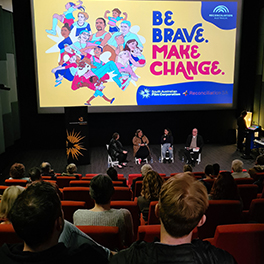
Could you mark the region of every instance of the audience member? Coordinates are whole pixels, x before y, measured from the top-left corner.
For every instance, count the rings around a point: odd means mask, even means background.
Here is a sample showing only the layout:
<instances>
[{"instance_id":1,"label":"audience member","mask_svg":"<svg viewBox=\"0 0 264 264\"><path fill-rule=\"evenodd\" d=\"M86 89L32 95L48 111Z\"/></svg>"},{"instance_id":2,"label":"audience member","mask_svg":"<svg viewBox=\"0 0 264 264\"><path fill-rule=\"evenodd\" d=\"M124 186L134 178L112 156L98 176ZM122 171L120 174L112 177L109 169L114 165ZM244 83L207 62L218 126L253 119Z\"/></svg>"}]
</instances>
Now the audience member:
<instances>
[{"instance_id":1,"label":"audience member","mask_svg":"<svg viewBox=\"0 0 264 264\"><path fill-rule=\"evenodd\" d=\"M68 164L66 168L66 172L64 172L60 175L65 176L77 177L75 178L78 180L79 180L79 176L77 175L76 174L77 170L77 166L73 163L69 163L71 164Z\"/></svg>"},{"instance_id":2,"label":"audience member","mask_svg":"<svg viewBox=\"0 0 264 264\"><path fill-rule=\"evenodd\" d=\"M148 219L149 205L151 201L158 201L159 197L160 190L163 183L163 180L157 172L153 171L149 171L146 175L143 180L142 187L141 196L138 197L137 202L137 203L142 214L144 220L147 221Z\"/></svg>"},{"instance_id":3,"label":"audience member","mask_svg":"<svg viewBox=\"0 0 264 264\"><path fill-rule=\"evenodd\" d=\"M10 223L10 222L7 216L13 205L15 201L19 194L23 192L26 189L24 188L25 187L12 185L6 189L5 190L2 196L1 202L0 205L0 223L2 224L6 224Z\"/></svg>"},{"instance_id":4,"label":"audience member","mask_svg":"<svg viewBox=\"0 0 264 264\"><path fill-rule=\"evenodd\" d=\"M244 164L241 160L237 159L233 160L232 163L231 170L233 170L232 176L234 177L232 178L250 178L250 176L248 172L244 172L243 170L243 166Z\"/></svg>"},{"instance_id":5,"label":"audience member","mask_svg":"<svg viewBox=\"0 0 264 264\"><path fill-rule=\"evenodd\" d=\"M34 167L29 170L29 175L31 182L37 181L41 181L42 180L41 173L40 169L38 167Z\"/></svg>"},{"instance_id":6,"label":"audience member","mask_svg":"<svg viewBox=\"0 0 264 264\"><path fill-rule=\"evenodd\" d=\"M144 135L141 129L138 129L136 132L134 137L132 141L133 142L133 146L134 156L139 159L139 164L141 164L141 161L144 159L149 157L150 153L149 148L148 146L149 142L148 138Z\"/></svg>"},{"instance_id":7,"label":"audience member","mask_svg":"<svg viewBox=\"0 0 264 264\"><path fill-rule=\"evenodd\" d=\"M121 251L114 256L110 261L111 264L118 263L134 263L132 264L147 263L220 263L231 264L236 263L232 256L227 252L213 246L207 241L203 241L196 239L191 242L193 230L197 226L202 226L206 219L204 214L208 206L208 202L207 193L205 187L191 175L187 173L182 173L174 176L167 180L161 188L159 201L156 207L156 213L159 218L161 223L160 234L160 242L157 241L149 243L142 241L137 241L129 248Z\"/></svg>"},{"instance_id":8,"label":"audience member","mask_svg":"<svg viewBox=\"0 0 264 264\"><path fill-rule=\"evenodd\" d=\"M168 150L169 154L169 157L168 162L170 163L172 162L173 152L173 137L170 129L169 128L165 128L167 129L164 129L164 133L161 137L161 141L162 149L161 148L163 163L166 163L166 153Z\"/></svg>"},{"instance_id":9,"label":"audience member","mask_svg":"<svg viewBox=\"0 0 264 264\"><path fill-rule=\"evenodd\" d=\"M153 170L152 166L149 164L144 164L141 168L141 175L143 175L134 179L133 180L131 187L131 188L134 193L135 189L135 182L138 181L143 181L143 179L149 171Z\"/></svg>"},{"instance_id":10,"label":"audience member","mask_svg":"<svg viewBox=\"0 0 264 264\"><path fill-rule=\"evenodd\" d=\"M201 153L204 142L202 136L198 135L198 131L196 127L192 130L192 134L188 136L186 141L184 153L187 159L187 163L193 165L191 166L195 166L195 164L198 158L199 154L200 153Z\"/></svg>"},{"instance_id":11,"label":"audience member","mask_svg":"<svg viewBox=\"0 0 264 264\"><path fill-rule=\"evenodd\" d=\"M118 179L118 174L116 170L112 167L108 168L107 172L106 172L109 177L110 177L112 181L117 181Z\"/></svg>"},{"instance_id":12,"label":"audience member","mask_svg":"<svg viewBox=\"0 0 264 264\"><path fill-rule=\"evenodd\" d=\"M0 256L1 262L6 264L21 263L86 263L88 258L91 263L108 263L108 260L104 251L102 248L96 245L84 244L77 249L66 248L63 243L58 243L59 237L64 227L64 220L60 200L54 187L48 182L41 181L32 184L23 192L19 195L9 213L8 218L11 222L17 234L24 242L24 244L4 244L0 249Z\"/></svg>"},{"instance_id":13,"label":"audience member","mask_svg":"<svg viewBox=\"0 0 264 264\"><path fill-rule=\"evenodd\" d=\"M8 179L16 179L25 180L29 181L30 179L27 177L25 177L25 166L23 164L19 163L14 163L11 167L9 173L10 178Z\"/></svg>"},{"instance_id":14,"label":"audience member","mask_svg":"<svg viewBox=\"0 0 264 264\"><path fill-rule=\"evenodd\" d=\"M216 178L216 175L217 177L220 171L220 165L217 163L215 163L213 164L214 174L213 174Z\"/></svg>"},{"instance_id":15,"label":"audience member","mask_svg":"<svg viewBox=\"0 0 264 264\"><path fill-rule=\"evenodd\" d=\"M95 206L90 210L86 209L79 209L75 212L73 216L73 220L75 225L86 225L109 226L118 226L123 244L128 247L131 244L133 235L133 226L132 217L130 213L127 209L111 209L110 204L111 198L114 192L114 189L112 181L110 177L106 175L97 175L91 180L90 187L90 195L95 202Z\"/></svg>"},{"instance_id":16,"label":"audience member","mask_svg":"<svg viewBox=\"0 0 264 264\"><path fill-rule=\"evenodd\" d=\"M51 169L51 166L49 162L42 162L40 166L41 171L41 175L44 176L51 176L52 179L55 179L56 177L56 176L53 169Z\"/></svg>"},{"instance_id":17,"label":"audience member","mask_svg":"<svg viewBox=\"0 0 264 264\"><path fill-rule=\"evenodd\" d=\"M214 172L213 165L208 164L208 166L207 164L204 170L204 178L207 179L213 179L214 177Z\"/></svg>"},{"instance_id":18,"label":"audience member","mask_svg":"<svg viewBox=\"0 0 264 264\"><path fill-rule=\"evenodd\" d=\"M184 164L183 168L183 172L192 172L192 170L193 170L191 165L189 164Z\"/></svg>"},{"instance_id":19,"label":"audience member","mask_svg":"<svg viewBox=\"0 0 264 264\"><path fill-rule=\"evenodd\" d=\"M123 168L121 167L126 166L127 152L123 147L122 143L119 140L120 136L119 134L115 132L112 136L112 139L110 140L108 152L112 159L114 161L118 160L118 168Z\"/></svg>"},{"instance_id":20,"label":"audience member","mask_svg":"<svg viewBox=\"0 0 264 264\"><path fill-rule=\"evenodd\" d=\"M260 155L256 158L255 165L253 167L248 170L249 175L250 173L251 179L252 177L255 181L259 180L259 177L255 174L258 173L264 172L264 155Z\"/></svg>"}]
</instances>

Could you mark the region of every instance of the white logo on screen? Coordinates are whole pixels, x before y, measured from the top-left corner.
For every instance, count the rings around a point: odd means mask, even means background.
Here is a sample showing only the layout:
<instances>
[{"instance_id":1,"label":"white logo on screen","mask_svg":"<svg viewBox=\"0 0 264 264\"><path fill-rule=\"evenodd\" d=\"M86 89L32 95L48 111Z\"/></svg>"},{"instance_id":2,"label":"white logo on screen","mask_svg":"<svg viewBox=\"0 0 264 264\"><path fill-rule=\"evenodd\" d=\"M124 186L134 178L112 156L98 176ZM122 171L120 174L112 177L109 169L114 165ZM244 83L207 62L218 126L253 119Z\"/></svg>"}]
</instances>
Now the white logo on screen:
<instances>
[{"instance_id":1,"label":"white logo on screen","mask_svg":"<svg viewBox=\"0 0 264 264\"><path fill-rule=\"evenodd\" d=\"M225 6L224 5L220 5L216 7L215 7L213 11L213 13L229 13L229 9Z\"/></svg>"},{"instance_id":2,"label":"white logo on screen","mask_svg":"<svg viewBox=\"0 0 264 264\"><path fill-rule=\"evenodd\" d=\"M144 100L144 98L149 98L150 97L150 93L149 89L145 89L140 91L140 94Z\"/></svg>"}]
</instances>

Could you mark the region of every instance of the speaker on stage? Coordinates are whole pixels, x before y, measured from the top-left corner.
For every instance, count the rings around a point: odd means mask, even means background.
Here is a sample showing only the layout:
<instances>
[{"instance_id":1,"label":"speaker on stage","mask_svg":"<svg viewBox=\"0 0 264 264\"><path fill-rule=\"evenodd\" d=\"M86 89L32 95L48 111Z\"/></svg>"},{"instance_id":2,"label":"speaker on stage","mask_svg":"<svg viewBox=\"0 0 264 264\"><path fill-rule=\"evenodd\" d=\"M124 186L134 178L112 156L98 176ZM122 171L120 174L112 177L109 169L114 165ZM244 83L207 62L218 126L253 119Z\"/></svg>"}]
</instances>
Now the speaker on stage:
<instances>
[{"instance_id":1,"label":"speaker on stage","mask_svg":"<svg viewBox=\"0 0 264 264\"><path fill-rule=\"evenodd\" d=\"M65 107L65 116L66 138L66 152L68 163L74 163L78 165L90 164L89 152L88 131L88 116L87 107Z\"/></svg>"}]
</instances>

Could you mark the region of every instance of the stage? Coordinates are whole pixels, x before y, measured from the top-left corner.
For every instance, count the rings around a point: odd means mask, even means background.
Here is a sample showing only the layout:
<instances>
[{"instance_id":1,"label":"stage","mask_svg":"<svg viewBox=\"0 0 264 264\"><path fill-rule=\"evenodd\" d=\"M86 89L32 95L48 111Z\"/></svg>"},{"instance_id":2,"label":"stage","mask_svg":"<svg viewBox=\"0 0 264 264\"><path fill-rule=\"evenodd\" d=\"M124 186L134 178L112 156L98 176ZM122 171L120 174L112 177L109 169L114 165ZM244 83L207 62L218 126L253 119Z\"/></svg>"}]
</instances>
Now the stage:
<instances>
[{"instance_id":1,"label":"stage","mask_svg":"<svg viewBox=\"0 0 264 264\"><path fill-rule=\"evenodd\" d=\"M65 149L34 149L26 150L16 149L6 155L4 160L2 172L0 179L0 184L3 184L5 179L9 178L9 169L14 162L24 163L27 172L32 167L40 165L42 161L49 161L55 172L60 173L64 171L67 164ZM219 163L221 170L231 170L231 162L235 159L241 159L244 163L244 170L253 167L257 154L256 149L252 151L251 155L253 159L246 159L241 158L242 154L236 150L236 144L228 145L221 145L205 144L202 152L201 163L193 168L193 171L203 171L205 166L208 164ZM160 145L150 145L150 149L153 157L153 164L152 162L153 169L160 173L164 173L168 176L172 173L181 172L184 164L180 159L178 155L178 151L184 148L184 144L174 144L174 163L168 164L159 163L160 149ZM87 173L105 173L107 169L107 154L106 147L101 146L99 147L94 147L90 149L90 165L78 165L78 173L82 173L84 175ZM128 150L128 158L129 162L126 168L120 169L116 168L119 174L123 174L127 178L130 173L140 173L140 169L142 165L135 164L133 154L132 145L124 147Z\"/></svg>"}]
</instances>

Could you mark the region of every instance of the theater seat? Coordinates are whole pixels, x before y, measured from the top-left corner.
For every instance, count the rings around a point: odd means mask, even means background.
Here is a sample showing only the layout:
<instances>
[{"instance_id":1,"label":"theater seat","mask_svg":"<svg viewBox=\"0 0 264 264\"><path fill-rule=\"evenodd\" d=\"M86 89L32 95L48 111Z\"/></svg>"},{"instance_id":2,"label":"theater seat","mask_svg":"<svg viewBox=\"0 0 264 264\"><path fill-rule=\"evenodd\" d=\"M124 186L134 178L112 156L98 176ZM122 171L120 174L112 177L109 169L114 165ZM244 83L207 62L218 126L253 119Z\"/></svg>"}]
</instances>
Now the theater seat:
<instances>
[{"instance_id":1,"label":"theater seat","mask_svg":"<svg viewBox=\"0 0 264 264\"><path fill-rule=\"evenodd\" d=\"M254 184L239 184L241 185L237 185L239 192L240 195L243 202L243 210L249 210L251 202L253 199L257 198L258 186Z\"/></svg>"},{"instance_id":2,"label":"theater seat","mask_svg":"<svg viewBox=\"0 0 264 264\"><path fill-rule=\"evenodd\" d=\"M76 177L74 176L60 176L56 177L57 184L59 188L69 187L70 180L71 181L76 180Z\"/></svg>"},{"instance_id":3,"label":"theater seat","mask_svg":"<svg viewBox=\"0 0 264 264\"><path fill-rule=\"evenodd\" d=\"M236 260L238 264L247 264L251 263L258 264L264 264L264 256L263 252L264 246L264 224L234 224L232 225L221 225L216 228L216 231L213 239L210 239L211 244L217 247L225 250L229 252Z\"/></svg>"},{"instance_id":4,"label":"theater seat","mask_svg":"<svg viewBox=\"0 0 264 264\"><path fill-rule=\"evenodd\" d=\"M28 182L27 180L15 179L7 179L6 178L5 183L7 186L15 185L19 185L25 187L26 187L26 186Z\"/></svg>"},{"instance_id":5,"label":"theater seat","mask_svg":"<svg viewBox=\"0 0 264 264\"><path fill-rule=\"evenodd\" d=\"M70 222L73 223L73 215L76 210L81 209L85 209L85 202L83 201L68 201L62 200L61 203L64 214L64 218Z\"/></svg>"},{"instance_id":6,"label":"theater seat","mask_svg":"<svg viewBox=\"0 0 264 264\"><path fill-rule=\"evenodd\" d=\"M9 244L17 243L21 243L23 242L22 239L19 238L15 232L13 227L12 224L0 224L0 246L1 246L5 243L11 243Z\"/></svg>"},{"instance_id":7,"label":"theater seat","mask_svg":"<svg viewBox=\"0 0 264 264\"><path fill-rule=\"evenodd\" d=\"M89 236L98 243L112 250L117 251L115 250L120 250L123 248L122 245L118 227L114 226L77 226L80 230Z\"/></svg>"},{"instance_id":8,"label":"theater seat","mask_svg":"<svg viewBox=\"0 0 264 264\"><path fill-rule=\"evenodd\" d=\"M150 201L149 210L148 219L147 224L150 225L156 224L160 224L159 217L158 219L155 213L155 207L158 202L159 201L152 201L151 203Z\"/></svg>"},{"instance_id":9,"label":"theater seat","mask_svg":"<svg viewBox=\"0 0 264 264\"><path fill-rule=\"evenodd\" d=\"M141 195L142 185L143 181L136 181L135 183L135 187L133 195L133 198L138 197Z\"/></svg>"},{"instance_id":10,"label":"theater seat","mask_svg":"<svg viewBox=\"0 0 264 264\"><path fill-rule=\"evenodd\" d=\"M114 186L115 191L113 195L111 200L113 201L120 200L124 200L131 201L132 197L132 192L129 187L122 187Z\"/></svg>"},{"instance_id":11,"label":"theater seat","mask_svg":"<svg viewBox=\"0 0 264 264\"><path fill-rule=\"evenodd\" d=\"M260 199L253 199L251 202L251 203L250 207L248 211L243 211L243 215L245 222L252 223L264 223L264 199L262 198Z\"/></svg>"},{"instance_id":12,"label":"theater seat","mask_svg":"<svg viewBox=\"0 0 264 264\"><path fill-rule=\"evenodd\" d=\"M254 180L253 178L236 178L234 179L237 185L242 184L253 184Z\"/></svg>"}]
</instances>

